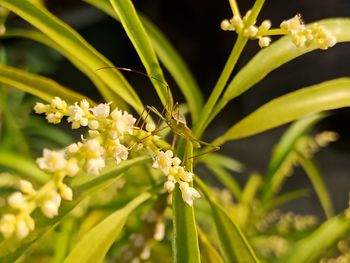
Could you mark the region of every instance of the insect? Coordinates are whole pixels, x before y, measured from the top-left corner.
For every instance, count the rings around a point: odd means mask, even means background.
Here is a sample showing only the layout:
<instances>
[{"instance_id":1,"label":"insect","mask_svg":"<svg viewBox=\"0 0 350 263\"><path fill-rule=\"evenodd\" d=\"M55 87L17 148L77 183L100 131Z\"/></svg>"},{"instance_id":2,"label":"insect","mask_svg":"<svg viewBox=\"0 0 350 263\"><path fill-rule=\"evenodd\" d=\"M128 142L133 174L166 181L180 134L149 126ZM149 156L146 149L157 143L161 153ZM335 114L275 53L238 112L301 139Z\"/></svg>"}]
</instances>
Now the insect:
<instances>
[{"instance_id":1,"label":"insect","mask_svg":"<svg viewBox=\"0 0 350 263\"><path fill-rule=\"evenodd\" d=\"M145 123L151 112L152 112L160 118L155 128L149 136L155 134L165 128L161 126L161 121L164 121L174 134L172 144L172 148L174 148L176 143L177 137L179 136L184 139L191 142L194 148L200 148L204 145L211 148L209 151L203 152L197 155L190 157L191 158L197 157L211 152L218 151L220 147L211 144L200 140L195 137L191 129L187 125L186 119L183 113L181 112L179 103L173 104L170 95L170 89L168 84L158 79L151 76L152 78L160 82L167 86L168 92L168 97L165 105L161 113L153 106L146 105L141 114L139 119L136 123L138 126L143 118L143 122L140 128L143 129ZM122 70L136 73L146 77L150 77L148 75L142 72L134 70L128 68L118 67L104 67L96 70L99 70L109 68L115 68L119 70ZM146 116L143 117L144 112L146 112Z\"/></svg>"}]
</instances>

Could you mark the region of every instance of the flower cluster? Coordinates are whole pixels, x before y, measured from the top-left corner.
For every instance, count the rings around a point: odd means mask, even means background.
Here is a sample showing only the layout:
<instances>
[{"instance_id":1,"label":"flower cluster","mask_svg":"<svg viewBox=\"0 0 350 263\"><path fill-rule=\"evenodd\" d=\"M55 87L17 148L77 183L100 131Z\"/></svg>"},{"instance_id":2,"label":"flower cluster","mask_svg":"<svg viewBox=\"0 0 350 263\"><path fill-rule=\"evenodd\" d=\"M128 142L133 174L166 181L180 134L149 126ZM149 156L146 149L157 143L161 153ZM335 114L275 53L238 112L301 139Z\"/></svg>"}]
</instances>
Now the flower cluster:
<instances>
[{"instance_id":1,"label":"flower cluster","mask_svg":"<svg viewBox=\"0 0 350 263\"><path fill-rule=\"evenodd\" d=\"M250 9L244 17L234 16L230 20L226 19L221 22L221 29L225 31L235 31L239 34L242 34L251 39L257 39L260 47L266 47L270 45L271 41L270 35L290 35L294 44L300 48L304 48L308 47L312 44L316 44L318 48L325 50L335 45L337 41L335 37L323 27L315 23L308 27L305 26L299 14L288 20L282 22L279 29L271 29L271 23L268 19L263 21L260 26L256 26L256 21L251 25L246 23L251 13Z\"/></svg>"},{"instance_id":2,"label":"flower cluster","mask_svg":"<svg viewBox=\"0 0 350 263\"><path fill-rule=\"evenodd\" d=\"M296 16L288 20L281 22L280 28L286 31L291 35L293 43L298 47L301 48L309 47L310 45L315 43L319 48L325 50L329 48L329 47L333 47L336 43L336 38L323 27L315 23L308 27L305 26L300 16L301 15L296 15Z\"/></svg>"},{"instance_id":3,"label":"flower cluster","mask_svg":"<svg viewBox=\"0 0 350 263\"><path fill-rule=\"evenodd\" d=\"M268 47L271 41L271 38L267 36L268 31L271 27L271 22L268 20L264 20L261 24L260 26L256 26L254 21L253 25L247 25L247 22L251 13L250 9L243 18L242 18L238 16L234 16L230 20L226 19L221 22L221 29L225 31L235 31L239 34L242 34L241 33L245 36L251 39L258 39L259 46L262 47Z\"/></svg>"},{"instance_id":4,"label":"flower cluster","mask_svg":"<svg viewBox=\"0 0 350 263\"><path fill-rule=\"evenodd\" d=\"M200 197L200 195L196 189L190 186L193 182L193 173L186 171L184 167L180 165L182 161L178 157L174 157L174 153L170 150L165 151L159 151L154 157L153 168L156 168L162 171L167 177L167 181L164 185L165 190L170 193L175 189L175 184L178 183L181 191L183 200L189 205L192 206L193 204L193 200Z\"/></svg>"},{"instance_id":5,"label":"flower cluster","mask_svg":"<svg viewBox=\"0 0 350 263\"><path fill-rule=\"evenodd\" d=\"M65 177L73 177L82 171L89 175L99 175L108 162L112 161L117 164L128 159L130 151L137 145L136 150L145 149L147 154L154 158L153 167L161 170L168 178L164 188L169 192L173 191L177 182L182 192L183 200L192 207L193 199L199 197L199 193L191 186L193 179L193 174L180 165L182 160L174 156L171 150L165 152L161 149L157 148L153 142L160 138L154 134L155 126L151 124L145 125L146 131L142 131L143 123L141 128L135 127L136 119L127 112L117 109L111 110L110 103L104 103L91 107L89 102L85 100L69 105L59 97L55 97L50 104L37 103L34 108L35 112L39 114L45 114L48 122L56 124L61 122L64 116L73 129L88 127L87 139L81 136L81 141L72 144L61 150L55 150L43 149L43 156L36 161L39 168L51 175L51 179L38 190L34 190L30 182L20 180L19 191L15 192L8 197L7 202L12 212L3 215L0 220L0 232L6 239L15 236L19 239L23 239L34 229L35 223L30 214L38 207L45 217L52 218L58 215L61 200L73 201L73 190L64 183Z\"/></svg>"}]
</instances>

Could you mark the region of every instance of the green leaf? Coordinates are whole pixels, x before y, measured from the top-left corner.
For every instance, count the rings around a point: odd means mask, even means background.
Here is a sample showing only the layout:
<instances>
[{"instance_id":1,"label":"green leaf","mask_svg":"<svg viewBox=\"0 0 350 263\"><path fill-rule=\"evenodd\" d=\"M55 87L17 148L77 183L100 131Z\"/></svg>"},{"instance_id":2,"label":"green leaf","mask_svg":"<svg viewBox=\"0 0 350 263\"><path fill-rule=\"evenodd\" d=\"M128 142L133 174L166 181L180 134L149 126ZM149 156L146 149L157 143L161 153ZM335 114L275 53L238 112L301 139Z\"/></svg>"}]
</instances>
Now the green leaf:
<instances>
[{"instance_id":1,"label":"green leaf","mask_svg":"<svg viewBox=\"0 0 350 263\"><path fill-rule=\"evenodd\" d=\"M57 224L61 222L64 217L84 199L96 191L100 190L121 178L123 172L134 166L140 165L149 161L149 156L142 156L129 160L125 161L112 169L107 170L97 177L83 184L73 187L74 200L72 201L63 202L60 207L59 215L52 219L49 219L44 216L38 211L34 212L33 217L36 223L36 228L25 240L21 241L9 239L0 243L0 258L9 262L14 262L19 257L30 252L40 238L53 229Z\"/></svg>"},{"instance_id":2,"label":"green leaf","mask_svg":"<svg viewBox=\"0 0 350 263\"><path fill-rule=\"evenodd\" d=\"M191 207L184 202L182 198L180 189L176 187L173 194L173 241L173 262L176 263L196 263L200 262L200 257L196 225L195 220L193 207Z\"/></svg>"},{"instance_id":3,"label":"green leaf","mask_svg":"<svg viewBox=\"0 0 350 263\"><path fill-rule=\"evenodd\" d=\"M236 223L232 220L223 207L218 204L214 199L209 191L203 182L197 177L195 177L195 181L199 188L205 196L211 206L212 214L221 244L223 255L226 263L227 262L248 263L252 262L254 263L259 262L255 254L246 238Z\"/></svg>"},{"instance_id":4,"label":"green leaf","mask_svg":"<svg viewBox=\"0 0 350 263\"><path fill-rule=\"evenodd\" d=\"M74 247L68 256L64 261L64 263L92 263L101 262L111 246L119 235L121 231L124 226L129 215L135 209L144 202L152 196L148 193L142 193L137 197L130 202L123 208L118 210L110 215L105 219L85 234Z\"/></svg>"},{"instance_id":5,"label":"green leaf","mask_svg":"<svg viewBox=\"0 0 350 263\"><path fill-rule=\"evenodd\" d=\"M60 45L62 49L77 60L81 60L91 71L95 71L101 80L111 89L128 103L139 113L141 113L144 107L137 95L130 85L117 69L113 68L108 70L96 70L103 67L113 67L113 64L104 57L89 44L75 31L44 8L33 4L29 1L15 0L0 0L0 4L12 11L37 28L46 35L53 41Z\"/></svg>"},{"instance_id":6,"label":"green leaf","mask_svg":"<svg viewBox=\"0 0 350 263\"><path fill-rule=\"evenodd\" d=\"M0 35L0 38L6 38L21 37L30 39L52 48L64 56L69 60L82 72L90 79L100 92L106 101L112 101L121 108L125 107L124 103L119 96L104 83L100 78L98 74L96 74L96 70L92 70L90 67L85 64L84 60L80 60L82 58L73 56L63 48L56 42L52 40L41 32L32 30L20 29L9 29L4 34Z\"/></svg>"},{"instance_id":7,"label":"green leaf","mask_svg":"<svg viewBox=\"0 0 350 263\"><path fill-rule=\"evenodd\" d=\"M79 101L85 98L85 97L69 89L62 86L56 82L50 79L33 74L27 72L19 69L4 65L0 64L0 82L5 84L19 89L29 93L40 98L45 101L50 102L56 96L58 96L65 100L69 103L74 103L75 101ZM90 99L89 101L93 104L95 104Z\"/></svg>"},{"instance_id":8,"label":"green leaf","mask_svg":"<svg viewBox=\"0 0 350 263\"><path fill-rule=\"evenodd\" d=\"M218 252L210 242L208 238L204 232L198 227L199 228L197 228L201 246L201 258L202 262L213 263L224 263L224 262L221 256Z\"/></svg>"},{"instance_id":9,"label":"green leaf","mask_svg":"<svg viewBox=\"0 0 350 263\"><path fill-rule=\"evenodd\" d=\"M261 80L267 75L275 69L288 62L300 56L316 49L316 46L312 46L308 48L297 48L292 42L289 36L285 36L268 47L263 49L254 56L249 62L233 79L229 84L222 100L226 103L230 100L246 91ZM350 19L346 18L338 18L334 19L330 19L318 21L317 23L325 27L329 32L335 36L338 42L346 42L350 41Z\"/></svg>"},{"instance_id":10,"label":"green leaf","mask_svg":"<svg viewBox=\"0 0 350 263\"><path fill-rule=\"evenodd\" d=\"M25 176L30 179L34 180L40 183L45 183L49 178L49 176L37 167L33 160L30 159L22 156L17 153L14 153L1 150L0 153L0 165L4 167L10 168L10 169L15 171L21 175Z\"/></svg>"},{"instance_id":11,"label":"green leaf","mask_svg":"<svg viewBox=\"0 0 350 263\"><path fill-rule=\"evenodd\" d=\"M230 140L235 140L256 134L301 118L308 115L318 113L318 112L350 106L350 78L341 78L328 81L305 88L298 90L275 99L262 106L239 122L232 127L222 136L217 139L212 143L215 145L220 145Z\"/></svg>"},{"instance_id":12,"label":"green leaf","mask_svg":"<svg viewBox=\"0 0 350 263\"><path fill-rule=\"evenodd\" d=\"M307 159L300 155L299 156L299 161L301 165L307 174L313 186L320 201L322 207L327 217L328 218L329 218L334 215L334 211L332 203L330 194L323 179L319 170L315 162L311 159Z\"/></svg>"},{"instance_id":13,"label":"green leaf","mask_svg":"<svg viewBox=\"0 0 350 263\"><path fill-rule=\"evenodd\" d=\"M149 38L141 22L131 1L129 0L110 0L110 2L118 16L129 38L133 44L154 86L163 104L169 106L169 102L172 106L172 98L170 93L167 89L166 82L163 73L156 56Z\"/></svg>"},{"instance_id":14,"label":"green leaf","mask_svg":"<svg viewBox=\"0 0 350 263\"><path fill-rule=\"evenodd\" d=\"M297 121L291 125L283 135L278 143L274 148L272 156L269 163L265 178L263 182L262 191L262 200L265 205L269 206L269 201L275 193L273 189L280 189L281 187L280 183L284 181L280 178L275 178L279 176L277 172L287 160L292 150L295 149L296 142L311 129L313 125L324 117L324 114L316 114L302 119ZM286 173L282 175L287 176Z\"/></svg>"},{"instance_id":15,"label":"green leaf","mask_svg":"<svg viewBox=\"0 0 350 263\"><path fill-rule=\"evenodd\" d=\"M200 111L203 105L203 97L201 92L197 83L185 62L175 49L170 42L156 26L140 14L140 18L151 41L154 49L160 60L165 67L170 73L186 98L187 104L192 115L193 122L196 122L201 112ZM109 0L84 0L84 1L93 5L119 21L119 18L112 9Z\"/></svg>"},{"instance_id":16,"label":"green leaf","mask_svg":"<svg viewBox=\"0 0 350 263\"><path fill-rule=\"evenodd\" d=\"M309 263L318 262L327 250L333 247L343 238L349 233L350 229L350 219L343 215L339 215L328 220L321 225L311 234L305 238L299 241L293 246L290 249L286 256L283 257L277 262L282 263Z\"/></svg>"}]
</instances>

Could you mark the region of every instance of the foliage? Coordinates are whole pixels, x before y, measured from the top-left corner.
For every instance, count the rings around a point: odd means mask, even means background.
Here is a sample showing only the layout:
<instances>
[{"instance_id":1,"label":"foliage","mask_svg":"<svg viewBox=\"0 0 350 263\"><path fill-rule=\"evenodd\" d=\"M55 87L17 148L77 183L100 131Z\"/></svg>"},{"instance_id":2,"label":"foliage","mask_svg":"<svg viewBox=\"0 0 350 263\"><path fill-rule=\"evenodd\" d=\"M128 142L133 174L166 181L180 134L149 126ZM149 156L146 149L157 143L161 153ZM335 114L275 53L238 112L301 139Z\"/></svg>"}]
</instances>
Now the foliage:
<instances>
[{"instance_id":1,"label":"foliage","mask_svg":"<svg viewBox=\"0 0 350 263\"><path fill-rule=\"evenodd\" d=\"M156 26L136 10L131 0L84 0L120 22L135 49L164 108L159 110L153 105L145 106L135 90L121 73L121 68L116 67L71 27L46 9L45 1L0 0L0 39L25 38L51 48L66 58L92 82L106 102L99 104L71 88L65 87L53 80L12 64L6 57L6 45L1 45L0 86L0 252L1 262L197 262L327 262L328 258L344 259L349 253L350 213L348 208L336 216L329 192L313 157L319 150L337 139L337 134L326 131L313 136L310 132L313 126L327 115L326 111L350 106L350 79L345 77L322 82L273 99L233 125L210 143L202 141L202 136L212 122L228 103L251 88L273 70L298 57L318 49L326 50L341 42L350 42L350 19L344 18L326 19L306 26L299 15L284 21L275 29L267 19L257 26L256 21L265 1L256 0L251 10L242 16L235 0L229 0L233 18L222 20L221 29L237 33L237 38L223 70L207 101L186 64L170 42ZM236 180L235 173L246 173L244 166L230 156L215 152L226 143L266 131L294 121L274 148L266 173L251 173L242 187ZM304 189L282 192L284 184L297 165L303 167L312 184L327 218L321 223L315 216L281 212L278 208L290 201L305 195ZM256 40L261 49L236 75L232 74L244 48L249 40ZM174 79L186 100L182 105L174 101L172 92L163 73L163 66ZM74 131L66 131L46 124L37 116L31 115L31 107L38 114L44 114L49 123L58 124L66 120L81 139L73 139ZM204 164L222 186L219 190L198 172L196 164ZM32 29L5 27L9 15L20 17L31 25ZM272 44L271 36L282 36ZM174 139L168 144L169 133ZM134 118L132 111L139 115L138 119ZM191 125L187 124L186 117L191 119Z\"/></svg>"}]
</instances>

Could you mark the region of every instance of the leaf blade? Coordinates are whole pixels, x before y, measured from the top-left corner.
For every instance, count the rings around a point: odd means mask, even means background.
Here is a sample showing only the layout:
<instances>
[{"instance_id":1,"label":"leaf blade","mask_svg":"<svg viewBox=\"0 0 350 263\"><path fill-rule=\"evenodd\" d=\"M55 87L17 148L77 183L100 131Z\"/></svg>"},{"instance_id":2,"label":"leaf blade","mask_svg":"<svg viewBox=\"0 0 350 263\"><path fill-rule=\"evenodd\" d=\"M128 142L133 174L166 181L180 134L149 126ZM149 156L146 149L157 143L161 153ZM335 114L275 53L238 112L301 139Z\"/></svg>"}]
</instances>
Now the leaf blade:
<instances>
[{"instance_id":1,"label":"leaf blade","mask_svg":"<svg viewBox=\"0 0 350 263\"><path fill-rule=\"evenodd\" d=\"M5 84L19 89L29 93L40 98L45 101L50 102L56 96L58 96L70 103L84 99L85 97L80 94L60 85L56 82L50 79L34 74L29 73L23 70L0 64L0 82ZM93 106L95 103L89 100Z\"/></svg>"},{"instance_id":2,"label":"leaf blade","mask_svg":"<svg viewBox=\"0 0 350 263\"><path fill-rule=\"evenodd\" d=\"M131 1L127 0L110 0L111 4L118 16L127 34L138 54L155 88L160 99L164 105L168 105L170 99L170 106L172 101L171 94L168 94L167 86L163 85L166 83L163 73L148 36Z\"/></svg>"},{"instance_id":3,"label":"leaf blade","mask_svg":"<svg viewBox=\"0 0 350 263\"><path fill-rule=\"evenodd\" d=\"M242 232L238 226L229 216L223 208L214 200L209 191L203 182L196 176L195 181L200 189L206 197L211 207L213 216L218 234L222 247L222 251L226 262L251 263L249 262L255 263L259 262L251 246Z\"/></svg>"},{"instance_id":4,"label":"leaf blade","mask_svg":"<svg viewBox=\"0 0 350 263\"><path fill-rule=\"evenodd\" d=\"M64 263L73 263L77 262L86 263L90 263L101 262L111 246L118 236L122 229L130 213L140 205L152 196L148 193L142 193L137 197L130 202L124 207L118 210L110 215L105 219L94 227L83 236L75 246L69 254L64 261Z\"/></svg>"},{"instance_id":5,"label":"leaf blade","mask_svg":"<svg viewBox=\"0 0 350 263\"><path fill-rule=\"evenodd\" d=\"M281 125L300 118L304 116L314 114L323 111L350 106L350 78L339 78L304 88L277 98L265 104L233 126L223 135L216 139L212 144L220 145L230 140L235 140L256 134Z\"/></svg>"}]
</instances>

